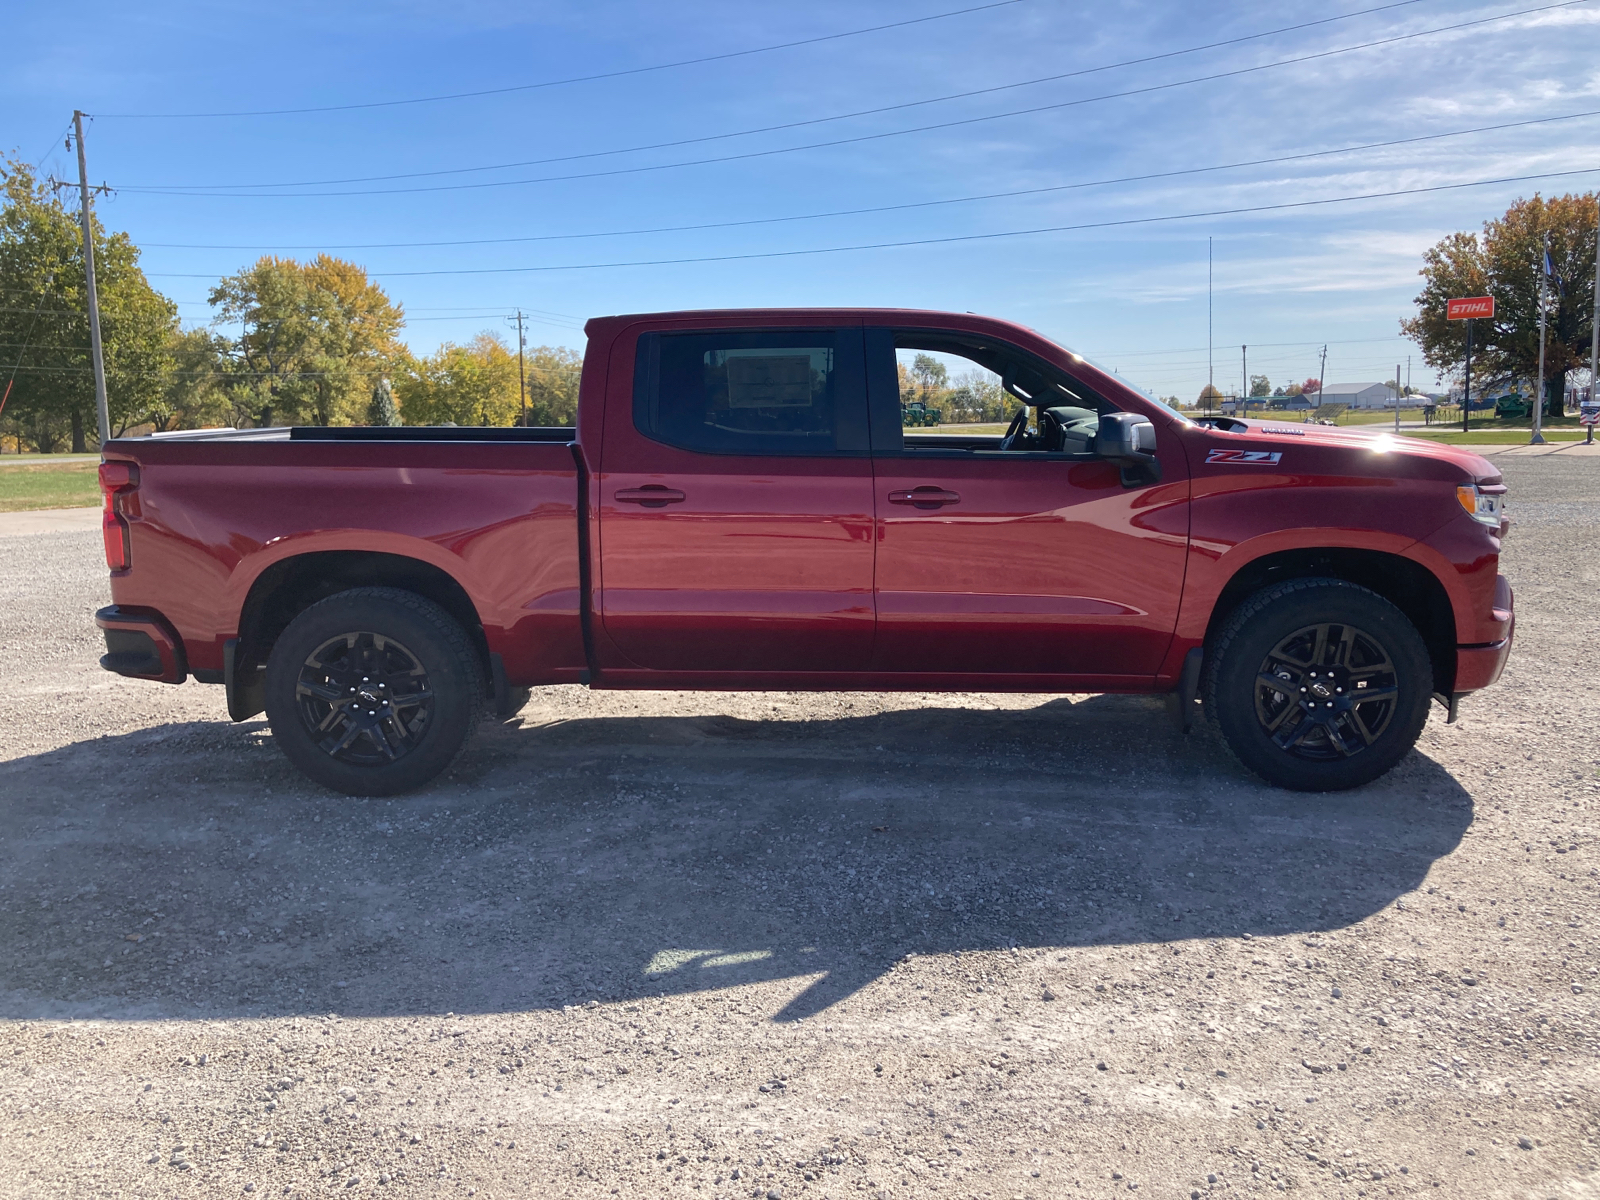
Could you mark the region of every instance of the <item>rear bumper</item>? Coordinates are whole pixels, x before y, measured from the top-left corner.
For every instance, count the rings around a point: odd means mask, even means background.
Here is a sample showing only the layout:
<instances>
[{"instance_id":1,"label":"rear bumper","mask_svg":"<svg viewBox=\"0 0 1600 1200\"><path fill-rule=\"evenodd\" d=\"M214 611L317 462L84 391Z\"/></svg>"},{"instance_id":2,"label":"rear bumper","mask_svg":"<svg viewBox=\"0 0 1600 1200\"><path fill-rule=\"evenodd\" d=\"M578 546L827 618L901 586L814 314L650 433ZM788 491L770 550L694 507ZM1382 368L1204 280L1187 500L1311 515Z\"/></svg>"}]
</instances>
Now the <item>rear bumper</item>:
<instances>
[{"instance_id":1,"label":"rear bumper","mask_svg":"<svg viewBox=\"0 0 1600 1200\"><path fill-rule=\"evenodd\" d=\"M103 669L129 677L177 684L185 681L188 673L182 642L163 617L148 611L130 611L113 605L95 612L95 623L105 634L108 652L99 660Z\"/></svg>"}]
</instances>

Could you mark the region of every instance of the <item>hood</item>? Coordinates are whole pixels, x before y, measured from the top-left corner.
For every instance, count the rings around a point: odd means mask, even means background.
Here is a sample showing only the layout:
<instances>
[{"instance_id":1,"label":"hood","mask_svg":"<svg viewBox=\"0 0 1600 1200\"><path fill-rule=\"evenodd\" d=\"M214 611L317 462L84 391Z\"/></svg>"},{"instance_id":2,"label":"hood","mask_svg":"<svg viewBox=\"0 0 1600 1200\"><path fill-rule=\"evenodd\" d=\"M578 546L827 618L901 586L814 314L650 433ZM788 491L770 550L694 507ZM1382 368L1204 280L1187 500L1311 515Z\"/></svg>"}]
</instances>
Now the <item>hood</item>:
<instances>
[{"instance_id":1,"label":"hood","mask_svg":"<svg viewBox=\"0 0 1600 1200\"><path fill-rule=\"evenodd\" d=\"M1254 444L1267 444L1286 449L1293 446L1339 448L1394 459L1415 461L1454 467L1461 472L1463 480L1499 481L1499 470L1485 458L1466 447L1449 445L1422 438L1395 435L1379 426L1371 432L1350 428L1252 419L1235 421L1231 435ZM1239 431L1240 424L1248 428Z\"/></svg>"}]
</instances>

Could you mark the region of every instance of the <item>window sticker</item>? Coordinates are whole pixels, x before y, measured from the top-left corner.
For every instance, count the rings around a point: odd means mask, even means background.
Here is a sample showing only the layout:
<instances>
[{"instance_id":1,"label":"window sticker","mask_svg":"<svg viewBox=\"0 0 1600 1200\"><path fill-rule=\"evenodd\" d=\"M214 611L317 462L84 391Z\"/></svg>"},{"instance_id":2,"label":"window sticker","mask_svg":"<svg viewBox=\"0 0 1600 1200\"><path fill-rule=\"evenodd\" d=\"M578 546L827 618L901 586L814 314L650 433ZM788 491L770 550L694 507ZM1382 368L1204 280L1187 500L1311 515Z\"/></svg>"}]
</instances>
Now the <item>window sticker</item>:
<instances>
[{"instance_id":1,"label":"window sticker","mask_svg":"<svg viewBox=\"0 0 1600 1200\"><path fill-rule=\"evenodd\" d=\"M729 351L726 361L728 406L733 409L810 407L813 403L813 387L810 354L778 355Z\"/></svg>"}]
</instances>

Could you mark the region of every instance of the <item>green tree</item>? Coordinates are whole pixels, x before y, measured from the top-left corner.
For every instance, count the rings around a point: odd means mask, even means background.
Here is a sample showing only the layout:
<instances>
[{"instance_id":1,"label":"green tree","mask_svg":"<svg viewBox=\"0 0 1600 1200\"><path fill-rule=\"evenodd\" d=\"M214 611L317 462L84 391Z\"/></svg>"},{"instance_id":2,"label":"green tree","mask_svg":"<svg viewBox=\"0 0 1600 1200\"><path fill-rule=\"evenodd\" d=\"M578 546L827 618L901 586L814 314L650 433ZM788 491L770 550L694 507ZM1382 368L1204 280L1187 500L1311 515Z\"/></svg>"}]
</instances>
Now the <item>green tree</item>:
<instances>
[{"instance_id":1,"label":"green tree","mask_svg":"<svg viewBox=\"0 0 1600 1200\"><path fill-rule=\"evenodd\" d=\"M1456 297L1492 295L1497 305L1494 319L1474 319L1474 374L1489 391L1537 379L1539 360L1539 298L1543 245L1547 236L1555 273L1547 301L1546 404L1550 416L1561 416L1565 372L1586 364L1592 323L1596 245L1597 192L1543 199L1540 195L1517 201L1503 216L1486 222L1481 235L1464 231L1449 235L1423 254L1423 291L1416 298L1417 316L1401 321L1401 332L1421 348L1424 361L1441 375L1460 375L1465 353L1465 322L1447 320L1446 300Z\"/></svg>"},{"instance_id":2,"label":"green tree","mask_svg":"<svg viewBox=\"0 0 1600 1200\"><path fill-rule=\"evenodd\" d=\"M529 350L526 355L526 367L528 398L528 424L538 426L570 426L575 424L582 367L582 356L568 348L541 346Z\"/></svg>"},{"instance_id":3,"label":"green tree","mask_svg":"<svg viewBox=\"0 0 1600 1200\"><path fill-rule=\"evenodd\" d=\"M918 386L920 399L929 402L939 393L946 389L948 382L948 371L945 365L928 354L918 353L915 357L910 371Z\"/></svg>"},{"instance_id":4,"label":"green tree","mask_svg":"<svg viewBox=\"0 0 1600 1200\"><path fill-rule=\"evenodd\" d=\"M169 332L158 373L159 389L144 409L134 415L117 431L119 435L131 426L149 424L158 432L234 423L230 400L230 345L227 339L203 328L183 330L175 325Z\"/></svg>"},{"instance_id":5,"label":"green tree","mask_svg":"<svg viewBox=\"0 0 1600 1200\"><path fill-rule=\"evenodd\" d=\"M1251 375L1249 395L1253 397L1263 397L1270 396L1272 392L1272 386L1268 377L1264 375Z\"/></svg>"},{"instance_id":6,"label":"green tree","mask_svg":"<svg viewBox=\"0 0 1600 1200\"><path fill-rule=\"evenodd\" d=\"M395 387L405 425L460 425L511 426L520 415L517 360L499 333L481 333L465 346L447 343L427 358L408 360L397 375Z\"/></svg>"},{"instance_id":7,"label":"green tree","mask_svg":"<svg viewBox=\"0 0 1600 1200\"><path fill-rule=\"evenodd\" d=\"M395 402L391 383L388 378L379 378L373 388L370 402L367 410L365 423L370 426L392 427L402 424Z\"/></svg>"},{"instance_id":8,"label":"green tree","mask_svg":"<svg viewBox=\"0 0 1600 1200\"><path fill-rule=\"evenodd\" d=\"M955 377L953 389L940 400L948 410L948 419L952 421L991 422L1010 419L1016 404L1003 390L997 377L989 371L975 367Z\"/></svg>"},{"instance_id":9,"label":"green tree","mask_svg":"<svg viewBox=\"0 0 1600 1200\"><path fill-rule=\"evenodd\" d=\"M306 264L267 255L240 273L222 279L209 295L219 323L242 327L234 348L236 384L257 423L347 424L364 417L373 384L403 352L395 336L404 323L404 313L357 265L323 254Z\"/></svg>"},{"instance_id":10,"label":"green tree","mask_svg":"<svg viewBox=\"0 0 1600 1200\"><path fill-rule=\"evenodd\" d=\"M97 426L81 224L24 162L9 160L0 165L0 346L0 355L20 365L5 416L19 433L43 452L53 452L69 442L73 451L85 451ZM151 287L138 265L139 252L125 233L107 233L97 217L92 222L109 413L113 430L124 428L159 401L169 341L177 329L175 305Z\"/></svg>"}]
</instances>

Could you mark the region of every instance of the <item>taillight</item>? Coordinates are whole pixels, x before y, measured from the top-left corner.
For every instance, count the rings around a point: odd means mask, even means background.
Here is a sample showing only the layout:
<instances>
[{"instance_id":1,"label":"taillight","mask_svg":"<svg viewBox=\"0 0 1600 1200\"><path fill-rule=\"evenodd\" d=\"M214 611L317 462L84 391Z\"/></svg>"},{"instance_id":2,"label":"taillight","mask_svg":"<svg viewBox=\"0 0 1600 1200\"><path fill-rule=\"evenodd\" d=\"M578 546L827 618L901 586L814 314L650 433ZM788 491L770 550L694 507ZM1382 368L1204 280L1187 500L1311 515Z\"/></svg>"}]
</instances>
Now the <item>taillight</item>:
<instances>
[{"instance_id":1,"label":"taillight","mask_svg":"<svg viewBox=\"0 0 1600 1200\"><path fill-rule=\"evenodd\" d=\"M109 568L114 571L126 570L131 564L130 532L127 517L129 502L138 486L138 467L133 463L113 460L104 462L99 466L99 481L103 496L102 530L106 560Z\"/></svg>"}]
</instances>

